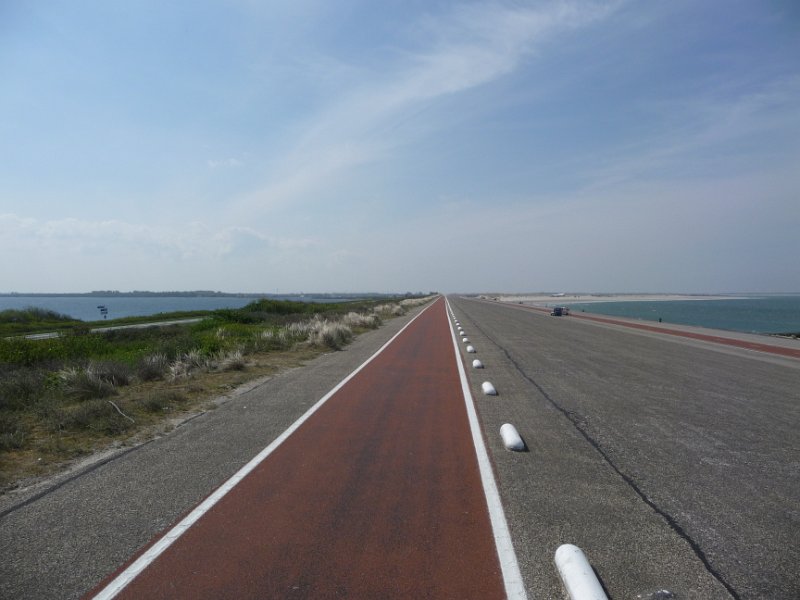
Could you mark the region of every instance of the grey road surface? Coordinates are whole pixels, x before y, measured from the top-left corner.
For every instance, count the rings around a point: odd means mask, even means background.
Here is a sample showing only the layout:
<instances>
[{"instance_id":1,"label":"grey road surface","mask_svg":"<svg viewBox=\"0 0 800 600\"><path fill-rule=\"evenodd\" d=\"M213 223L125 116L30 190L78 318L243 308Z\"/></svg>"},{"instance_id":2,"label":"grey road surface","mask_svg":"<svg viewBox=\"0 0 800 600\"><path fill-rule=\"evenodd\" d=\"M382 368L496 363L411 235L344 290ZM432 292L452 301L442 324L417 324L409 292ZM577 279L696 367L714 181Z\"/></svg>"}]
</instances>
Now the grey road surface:
<instances>
[{"instance_id":1,"label":"grey road surface","mask_svg":"<svg viewBox=\"0 0 800 600\"><path fill-rule=\"evenodd\" d=\"M117 330L130 329L140 329L154 327L164 327L174 325L189 324L199 322L203 318L187 318L182 319L123 325L100 327L90 329L90 333L99 333ZM44 333L30 334L23 336L27 339L36 340L54 339L61 336L60 332L48 332Z\"/></svg>"},{"instance_id":2,"label":"grey road surface","mask_svg":"<svg viewBox=\"0 0 800 600\"><path fill-rule=\"evenodd\" d=\"M552 557L559 544L570 542L583 548L612 598L662 600L743 598L795 599L800 597L800 450L798 446L800 361L764 357L752 352L544 315L508 306L451 297L451 303L478 354L468 355L468 372L529 598L564 598ZM156 440L47 485L0 498L0 598L78 598L155 536L214 490L395 333L410 316L363 335L344 351L321 356L305 367L276 376ZM513 453L503 449L498 430L504 422L513 422L527 443L527 452ZM488 398L479 393L482 380L492 380L500 395ZM480 372L469 367L476 356L486 365Z\"/></svg>"},{"instance_id":3,"label":"grey road surface","mask_svg":"<svg viewBox=\"0 0 800 600\"><path fill-rule=\"evenodd\" d=\"M766 356L758 353L596 324L568 317L560 318L507 305L454 297L449 299L477 354L466 354L473 392L499 481L499 488L530 598L562 597L552 557L559 544L574 543L584 550L611 598L750 598L797 600L800 591L800 361ZM529 451L517 454L504 450L498 431L505 421L516 425ZM491 380L500 394L494 398L480 395L483 380ZM486 368L475 371L469 366L476 356Z\"/></svg>"}]
</instances>

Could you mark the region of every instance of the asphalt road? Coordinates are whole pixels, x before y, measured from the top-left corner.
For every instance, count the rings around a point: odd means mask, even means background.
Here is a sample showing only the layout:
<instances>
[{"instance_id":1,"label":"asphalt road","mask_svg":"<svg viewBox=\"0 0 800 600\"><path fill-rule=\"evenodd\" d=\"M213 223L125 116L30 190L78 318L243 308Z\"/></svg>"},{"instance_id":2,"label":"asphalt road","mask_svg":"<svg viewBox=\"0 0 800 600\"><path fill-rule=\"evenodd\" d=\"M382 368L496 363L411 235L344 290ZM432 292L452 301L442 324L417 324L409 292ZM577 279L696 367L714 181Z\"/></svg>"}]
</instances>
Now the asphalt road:
<instances>
[{"instance_id":1,"label":"asphalt road","mask_svg":"<svg viewBox=\"0 0 800 600\"><path fill-rule=\"evenodd\" d=\"M172 320L133 324L90 328L90 333L99 333L117 330L128 329L139 329L153 327L164 327L174 325L189 324L201 321L203 318L188 318ZM36 340L53 339L61 336L61 332L48 332L44 333L30 334L23 336L27 339Z\"/></svg>"},{"instance_id":2,"label":"asphalt road","mask_svg":"<svg viewBox=\"0 0 800 600\"><path fill-rule=\"evenodd\" d=\"M465 359L481 358L486 368L468 372L529 598L563 598L552 558L561 543L573 543L584 549L611 598L676 599L756 598L793 599L800 597L800 450L798 446L800 361L730 346L571 318L557 318L512 306L449 298L477 353ZM157 440L42 488L0 498L0 598L75 598L87 593L225 481L402 327L406 319L397 319L382 329L360 336L346 351L324 355L304 367L273 378ZM525 453L505 451L498 432L504 422L514 423L528 445ZM357 462L360 472L382 475L379 463ZM492 380L500 395L482 397L480 384ZM419 343L405 355L424 357L428 343ZM480 588L457 597L485 597ZM428 597L453 597L440 589ZM306 502L306 496L293 498L298 506Z\"/></svg>"},{"instance_id":3,"label":"asphalt road","mask_svg":"<svg viewBox=\"0 0 800 600\"><path fill-rule=\"evenodd\" d=\"M304 423L123 589L117 598L210 598L433 598L456 597L504 598L505 593L461 388L444 301L440 299L410 324L397 339L324 402Z\"/></svg>"},{"instance_id":4,"label":"asphalt road","mask_svg":"<svg viewBox=\"0 0 800 600\"><path fill-rule=\"evenodd\" d=\"M734 598L797 599L800 592L800 361L740 348L569 317L559 318L521 307L451 297L454 310L476 350L486 368L470 372L476 399L483 379L493 382L500 395L480 398L477 405L497 473L500 491L530 598L559 597L559 582L552 565L554 551L561 543L574 543L585 551L611 598ZM504 422L514 423L528 446L528 453L505 452L497 433Z\"/></svg>"}]
</instances>

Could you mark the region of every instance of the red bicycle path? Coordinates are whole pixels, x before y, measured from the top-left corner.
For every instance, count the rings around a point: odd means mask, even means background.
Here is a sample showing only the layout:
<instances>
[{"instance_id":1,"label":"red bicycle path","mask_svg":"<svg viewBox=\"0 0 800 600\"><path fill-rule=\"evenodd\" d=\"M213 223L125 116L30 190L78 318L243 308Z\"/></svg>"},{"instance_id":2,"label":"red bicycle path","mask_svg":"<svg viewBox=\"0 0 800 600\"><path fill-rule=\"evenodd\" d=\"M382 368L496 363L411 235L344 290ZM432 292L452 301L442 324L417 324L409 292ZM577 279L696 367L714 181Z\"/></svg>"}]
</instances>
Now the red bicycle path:
<instances>
[{"instance_id":1,"label":"red bicycle path","mask_svg":"<svg viewBox=\"0 0 800 600\"><path fill-rule=\"evenodd\" d=\"M122 598L504 598L505 592L461 387L444 299L439 299L419 316L397 338L339 390L247 476L136 577L115 597ZM92 593L98 593L117 574L113 574Z\"/></svg>"}]
</instances>

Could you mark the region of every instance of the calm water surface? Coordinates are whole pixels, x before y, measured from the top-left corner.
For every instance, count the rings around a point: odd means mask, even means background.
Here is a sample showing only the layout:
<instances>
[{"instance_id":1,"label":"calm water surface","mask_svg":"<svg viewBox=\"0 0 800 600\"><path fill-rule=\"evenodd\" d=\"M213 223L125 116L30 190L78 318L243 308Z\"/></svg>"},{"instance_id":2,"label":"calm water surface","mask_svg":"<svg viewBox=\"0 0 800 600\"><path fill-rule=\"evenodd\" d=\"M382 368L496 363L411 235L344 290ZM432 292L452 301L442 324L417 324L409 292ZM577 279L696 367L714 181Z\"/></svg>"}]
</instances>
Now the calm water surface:
<instances>
[{"instance_id":1,"label":"calm water surface","mask_svg":"<svg viewBox=\"0 0 800 600\"><path fill-rule=\"evenodd\" d=\"M609 302L571 304L573 312L585 311L585 312L655 321L661 318L663 322L745 332L762 333L800 333L800 296L771 296L757 298L698 300Z\"/></svg>"},{"instance_id":2,"label":"calm water surface","mask_svg":"<svg viewBox=\"0 0 800 600\"><path fill-rule=\"evenodd\" d=\"M212 310L223 308L239 308L261 298L259 297L207 297L153 296L142 297L120 296L105 297L97 296L88 297L84 296L73 297L65 296L0 296L0 311L8 309L22 309L30 307L37 307L55 311L83 321L94 321L103 319L98 306L105 306L108 310L108 319L121 318L131 316L144 316L177 311ZM308 297L294 296L282 296L273 299L303 301ZM325 298L326 302L341 300L334 298Z\"/></svg>"}]
</instances>

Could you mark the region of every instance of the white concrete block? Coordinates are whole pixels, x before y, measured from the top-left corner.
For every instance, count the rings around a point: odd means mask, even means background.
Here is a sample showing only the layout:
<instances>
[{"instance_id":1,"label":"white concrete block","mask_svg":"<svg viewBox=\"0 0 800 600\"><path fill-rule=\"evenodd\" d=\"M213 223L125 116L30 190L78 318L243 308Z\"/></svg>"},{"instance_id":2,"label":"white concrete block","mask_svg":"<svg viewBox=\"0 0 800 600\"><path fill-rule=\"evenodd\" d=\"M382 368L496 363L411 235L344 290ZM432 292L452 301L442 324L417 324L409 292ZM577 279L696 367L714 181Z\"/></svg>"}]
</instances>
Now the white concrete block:
<instances>
[{"instance_id":1,"label":"white concrete block","mask_svg":"<svg viewBox=\"0 0 800 600\"><path fill-rule=\"evenodd\" d=\"M474 359L472 363L472 367L478 369L480 369L484 367L482 363L479 359Z\"/></svg>"},{"instance_id":2,"label":"white concrete block","mask_svg":"<svg viewBox=\"0 0 800 600\"><path fill-rule=\"evenodd\" d=\"M500 431L501 437L506 448L506 449L514 451L522 451L525 449L525 445L521 437L516 429L512 424L507 423L501 426Z\"/></svg>"},{"instance_id":3,"label":"white concrete block","mask_svg":"<svg viewBox=\"0 0 800 600\"><path fill-rule=\"evenodd\" d=\"M470 345L466 347L466 352L469 353L476 353L476 351L474 347Z\"/></svg>"},{"instance_id":4,"label":"white concrete block","mask_svg":"<svg viewBox=\"0 0 800 600\"><path fill-rule=\"evenodd\" d=\"M491 382L485 381L482 385L482 390L485 395L493 395L491 396L497 395L497 392L495 388Z\"/></svg>"},{"instance_id":5,"label":"white concrete block","mask_svg":"<svg viewBox=\"0 0 800 600\"><path fill-rule=\"evenodd\" d=\"M555 554L555 562L567 594L571 600L608 600L604 591L583 551L575 545L565 544L558 548Z\"/></svg>"}]
</instances>

